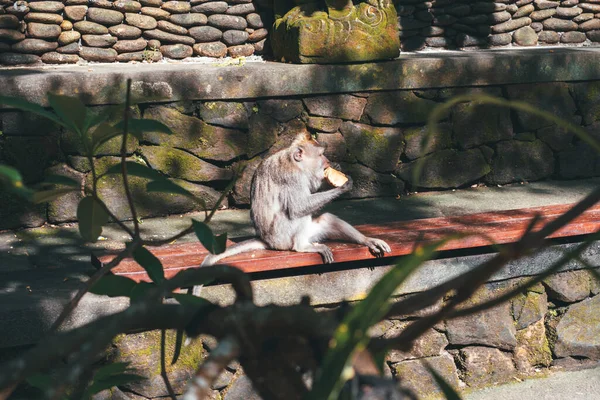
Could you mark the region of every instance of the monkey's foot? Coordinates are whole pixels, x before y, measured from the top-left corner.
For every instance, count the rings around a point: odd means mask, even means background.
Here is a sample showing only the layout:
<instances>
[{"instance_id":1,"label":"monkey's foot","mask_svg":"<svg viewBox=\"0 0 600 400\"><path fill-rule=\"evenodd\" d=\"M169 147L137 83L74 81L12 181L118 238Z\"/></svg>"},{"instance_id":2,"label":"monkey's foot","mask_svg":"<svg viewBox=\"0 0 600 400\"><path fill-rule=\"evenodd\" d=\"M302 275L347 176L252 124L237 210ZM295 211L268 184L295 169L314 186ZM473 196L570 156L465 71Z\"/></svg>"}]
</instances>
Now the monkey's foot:
<instances>
[{"instance_id":1,"label":"monkey's foot","mask_svg":"<svg viewBox=\"0 0 600 400\"><path fill-rule=\"evenodd\" d=\"M379 239L373 238L367 238L367 242L366 244L368 247L371 253L377 257L383 257L384 253L388 253L392 251L388 244L384 241Z\"/></svg>"}]
</instances>

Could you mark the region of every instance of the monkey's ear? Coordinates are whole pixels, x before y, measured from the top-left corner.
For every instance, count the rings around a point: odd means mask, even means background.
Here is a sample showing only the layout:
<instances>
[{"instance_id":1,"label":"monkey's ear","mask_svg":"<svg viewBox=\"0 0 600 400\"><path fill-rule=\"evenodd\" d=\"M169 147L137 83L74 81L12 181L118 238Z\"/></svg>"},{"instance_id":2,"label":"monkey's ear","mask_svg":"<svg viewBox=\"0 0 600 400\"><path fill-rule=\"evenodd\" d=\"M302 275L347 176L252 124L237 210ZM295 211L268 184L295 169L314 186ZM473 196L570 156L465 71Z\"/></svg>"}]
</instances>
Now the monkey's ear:
<instances>
[{"instance_id":1,"label":"monkey's ear","mask_svg":"<svg viewBox=\"0 0 600 400\"><path fill-rule=\"evenodd\" d=\"M297 147L294 151L293 153L293 157L296 162L299 162L303 160L304 151L301 147Z\"/></svg>"}]
</instances>

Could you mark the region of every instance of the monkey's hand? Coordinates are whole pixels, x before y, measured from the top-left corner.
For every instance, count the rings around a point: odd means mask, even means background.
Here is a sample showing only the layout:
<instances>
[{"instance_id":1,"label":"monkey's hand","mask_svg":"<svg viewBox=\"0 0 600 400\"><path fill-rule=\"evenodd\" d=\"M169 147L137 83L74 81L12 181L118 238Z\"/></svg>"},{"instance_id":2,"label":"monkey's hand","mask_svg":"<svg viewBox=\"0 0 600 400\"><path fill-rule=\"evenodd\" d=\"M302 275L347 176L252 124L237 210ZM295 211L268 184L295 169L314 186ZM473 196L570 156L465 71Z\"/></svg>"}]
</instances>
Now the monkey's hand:
<instances>
[{"instance_id":1,"label":"monkey's hand","mask_svg":"<svg viewBox=\"0 0 600 400\"><path fill-rule=\"evenodd\" d=\"M339 188L342 192L343 193L349 192L353 187L353 180L349 175L345 176L348 178L347 182L342 186Z\"/></svg>"},{"instance_id":2,"label":"monkey's hand","mask_svg":"<svg viewBox=\"0 0 600 400\"><path fill-rule=\"evenodd\" d=\"M392 251L388 244L384 241L379 239L373 238L367 238L367 240L366 244L368 247L371 253L377 257L383 257L384 253L388 253Z\"/></svg>"}]
</instances>

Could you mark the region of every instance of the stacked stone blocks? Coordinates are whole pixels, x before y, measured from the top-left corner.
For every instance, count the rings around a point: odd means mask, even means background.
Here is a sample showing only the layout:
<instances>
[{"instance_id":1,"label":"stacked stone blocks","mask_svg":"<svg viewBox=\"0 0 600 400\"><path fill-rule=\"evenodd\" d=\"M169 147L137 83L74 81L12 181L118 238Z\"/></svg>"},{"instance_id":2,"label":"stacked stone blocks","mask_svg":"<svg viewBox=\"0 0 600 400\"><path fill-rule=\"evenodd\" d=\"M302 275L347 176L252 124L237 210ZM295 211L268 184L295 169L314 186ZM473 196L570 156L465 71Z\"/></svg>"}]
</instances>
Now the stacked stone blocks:
<instances>
[{"instance_id":1,"label":"stacked stone blocks","mask_svg":"<svg viewBox=\"0 0 600 400\"><path fill-rule=\"evenodd\" d=\"M419 0L399 0L395 3L399 17L400 36L403 50L413 51L425 48L482 48L507 46L570 45L588 45L597 44L600 40L600 4L592 0L505 0L489 1L441 0L426 2Z\"/></svg>"},{"instance_id":2,"label":"stacked stone blocks","mask_svg":"<svg viewBox=\"0 0 600 400\"><path fill-rule=\"evenodd\" d=\"M180 1L146 0L99 0L21 1L1 0L0 5L0 65L32 64L41 62L51 64L73 64L81 60L99 62L159 61L164 57L175 59L197 56L220 58L226 56L239 57L263 53L267 34L264 21L265 14L259 14L252 0L207 1L203 0Z\"/></svg>"},{"instance_id":3,"label":"stacked stone blocks","mask_svg":"<svg viewBox=\"0 0 600 400\"><path fill-rule=\"evenodd\" d=\"M202 195L210 207L236 171L245 166L228 201L239 206L248 205L251 176L262 159L288 145L297 133L308 131L327 147L326 154L336 167L353 177L355 188L344 197L353 198L399 196L415 191L463 188L475 185L500 185L546 179L576 179L600 175L600 160L591 147L574 135L551 122L521 111L470 103L458 104L442 117L434 133L425 144L427 117L433 108L455 95L481 93L523 101L578 125L596 138L600 136L599 82L510 85L481 88L453 88L413 91L404 90L235 101L200 101L158 104L142 104L133 109L133 116L155 119L169 126L176 134L168 136L148 131L141 142L134 138L129 142L130 156L177 181L189 190ZM45 173L55 168L89 183L90 168L77 138L40 118L14 111L1 111L0 162L16 166L30 185L42 181ZM42 206L27 208L19 201L2 196L0 211L0 229L74 221L76 204L65 204L65 199L51 202L47 209ZM159 198L153 202L145 191L142 178L131 178L134 184L142 217L176 214L197 210L199 206L183 198ZM101 180L99 187L109 207L115 208L120 219L131 218L117 176ZM118 161L120 141L114 138L98 150L95 159L101 172ZM414 170L422 162L422 175L415 181ZM100 110L108 106L96 106Z\"/></svg>"}]
</instances>

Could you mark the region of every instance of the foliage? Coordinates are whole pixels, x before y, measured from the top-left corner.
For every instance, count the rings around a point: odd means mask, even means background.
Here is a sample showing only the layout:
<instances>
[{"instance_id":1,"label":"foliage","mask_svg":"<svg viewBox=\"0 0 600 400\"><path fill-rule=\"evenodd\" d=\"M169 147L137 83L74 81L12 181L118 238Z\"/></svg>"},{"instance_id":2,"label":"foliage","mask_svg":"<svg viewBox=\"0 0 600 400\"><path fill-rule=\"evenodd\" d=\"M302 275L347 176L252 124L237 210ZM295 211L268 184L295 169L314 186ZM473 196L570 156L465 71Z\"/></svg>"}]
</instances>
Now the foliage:
<instances>
[{"instance_id":1,"label":"foliage","mask_svg":"<svg viewBox=\"0 0 600 400\"><path fill-rule=\"evenodd\" d=\"M596 190L565 214L537 231L530 228L518 242L500 248L498 255L473 270L409 298L391 304L390 300L395 290L411 273L436 254L438 248L457 236L449 236L437 242L417 247L411 255L400 260L374 287L364 301L344 308L344 312L317 312L306 302L287 307L255 306L248 276L234 268L223 265L183 271L166 280L162 264L148 248L165 244L192 232L211 253L219 254L225 250L227 234L215 235L208 224L219 205L207 211L205 221L191 220L189 226L172 237L159 241L142 238L127 178L133 176L147 179L147 192L164 192L186 196L202 204L202 200L149 167L126 160L128 134L141 138L145 130L171 134L170 129L157 121L130 118L129 82L126 103L112 110L124 116L120 122L109 124L110 113L94 114L77 98L51 94L48 98L52 111L22 100L0 96L0 103L41 115L76 134L85 148L92 175L91 185L82 188L72 179L60 176L49 176L44 183L54 185L54 189L35 190L24 185L21 175L14 168L0 165L0 184L15 194L35 202L44 202L81 189L85 194L77 209L80 235L87 241L94 242L99 238L105 225L111 220L130 236L125 249L90 278L82 289L65 308L53 327L56 331L73 310L86 292L131 298L130 307L124 311L96 320L69 332L52 334L39 346L0 369L0 399L5 399L23 380L42 390L51 399L66 398L89 399L94 394L114 386L141 379L123 363L107 364L93 371L92 355L103 350L117 334L161 328L161 374L172 398L176 398L166 375L165 348L165 329L174 329L178 332L173 363L177 361L181 349L184 329L189 336L208 334L217 338L220 344L199 367L185 398L204 398L211 384L199 386L198 382L213 382L229 362L238 359L264 399L329 399L348 398L348 387L361 378L354 369L354 355L365 354L377 368L382 366L382 355L391 348L408 349L414 340L441 320L469 314L495 306L539 282L571 260L580 260L580 254L599 234L593 235L537 276L499 297L466 309L456 310L456 306L471 296L478 287L509 261L548 245L545 238L572 220L600 199L600 191ZM269 369L263 366L276 363L268 357L281 357L260 351L270 342L292 338L325 350L324 356L316 355L312 388L303 383L300 368ZM389 316L422 310L450 293L455 295L442 309L410 324L397 338L370 340L367 330ZM104 203L97 190L98 181L112 174L121 175L132 217L133 229L122 223ZM435 124L446 109L459 102L472 101L516 108L532 112L571 130L600 151L600 147L589 135L554 117L522 103L505 101L487 96L463 97L456 98L434 110L429 122L431 135L435 130ZM180 293L179 288L206 284L215 280L231 284L237 297L234 305L222 307L189 293ZM116 137L122 138L121 163L99 175L95 169L94 156L101 145ZM152 282L137 283L131 279L108 274L125 257L131 257L146 270ZM459 399L458 395L433 369L429 369L447 399ZM287 393L272 393L268 380L281 379L289 389ZM57 361L68 358L70 363L55 376L47 375ZM165 297L173 297L179 304L163 304ZM233 185L233 181L222 195L221 202ZM289 363L300 363L292 358Z\"/></svg>"}]
</instances>

